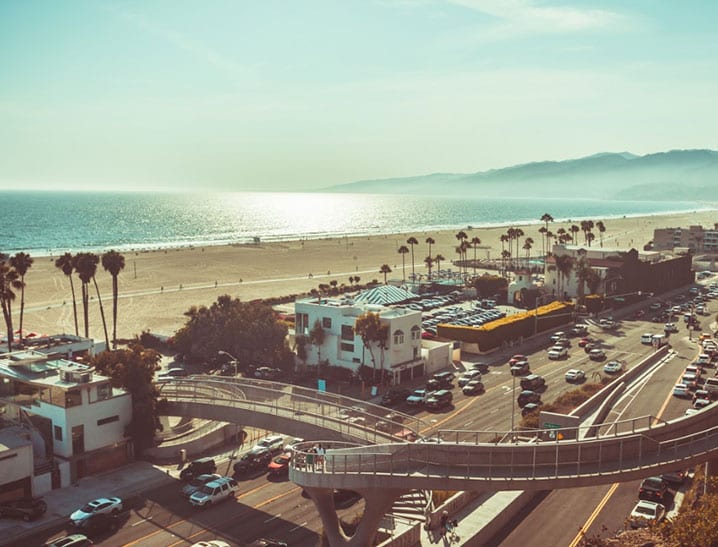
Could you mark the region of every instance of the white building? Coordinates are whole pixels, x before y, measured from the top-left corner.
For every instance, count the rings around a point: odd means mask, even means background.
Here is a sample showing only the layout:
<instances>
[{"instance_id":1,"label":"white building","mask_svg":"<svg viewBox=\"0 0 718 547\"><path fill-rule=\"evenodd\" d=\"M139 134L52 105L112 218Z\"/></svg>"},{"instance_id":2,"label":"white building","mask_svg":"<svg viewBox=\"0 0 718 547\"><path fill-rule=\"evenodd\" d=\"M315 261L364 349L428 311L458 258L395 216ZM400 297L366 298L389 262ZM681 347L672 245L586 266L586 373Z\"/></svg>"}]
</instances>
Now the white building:
<instances>
[{"instance_id":1,"label":"white building","mask_svg":"<svg viewBox=\"0 0 718 547\"><path fill-rule=\"evenodd\" d=\"M36 463L50 460L54 468L69 469L69 477L53 478L53 487L63 486L84 476L117 467L132 458L131 446L124 432L132 417L132 396L124 390L112 387L109 378L95 373L91 366L64 359L53 359L37 351L21 351L0 355L0 403L7 418L26 423L30 421L45 441L34 447Z\"/></svg>"},{"instance_id":2,"label":"white building","mask_svg":"<svg viewBox=\"0 0 718 547\"><path fill-rule=\"evenodd\" d=\"M18 426L0 428L0 502L13 500L32 496L32 486L34 469L32 444L29 432Z\"/></svg>"},{"instance_id":3,"label":"white building","mask_svg":"<svg viewBox=\"0 0 718 547\"><path fill-rule=\"evenodd\" d=\"M425 363L429 361L438 368L450 365L450 352L439 347L422 348L421 312L399 306L389 307L378 304L360 303L348 298L330 298L298 300L295 304L295 334L309 336L317 320L324 331L324 343L319 347L307 344L307 364L316 364L320 361L357 371L362 364L388 371L394 384L425 374ZM354 329L357 318L368 312L377 313L382 324L388 327L388 339L384 348L379 347L376 343L372 344L371 351L365 347L361 337L355 334ZM446 363L441 362L436 355L427 360L429 350L446 355Z\"/></svg>"}]
</instances>

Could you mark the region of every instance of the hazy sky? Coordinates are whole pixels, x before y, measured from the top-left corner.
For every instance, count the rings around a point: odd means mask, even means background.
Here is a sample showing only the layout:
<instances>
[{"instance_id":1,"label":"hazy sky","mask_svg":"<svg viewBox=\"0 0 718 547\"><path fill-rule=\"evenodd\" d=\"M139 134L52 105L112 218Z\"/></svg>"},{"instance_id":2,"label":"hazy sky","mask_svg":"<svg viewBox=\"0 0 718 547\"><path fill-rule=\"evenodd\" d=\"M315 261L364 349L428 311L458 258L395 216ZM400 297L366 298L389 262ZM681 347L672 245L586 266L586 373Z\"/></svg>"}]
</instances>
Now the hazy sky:
<instances>
[{"instance_id":1,"label":"hazy sky","mask_svg":"<svg viewBox=\"0 0 718 547\"><path fill-rule=\"evenodd\" d=\"M628 151L641 154L679 148L718 148L718 3L714 0L646 0L616 1L552 0L196 0L4 0L0 2L0 188L154 188L242 190L308 190L356 180L447 172L472 172L532 161L578 157L604 151Z\"/></svg>"}]
</instances>

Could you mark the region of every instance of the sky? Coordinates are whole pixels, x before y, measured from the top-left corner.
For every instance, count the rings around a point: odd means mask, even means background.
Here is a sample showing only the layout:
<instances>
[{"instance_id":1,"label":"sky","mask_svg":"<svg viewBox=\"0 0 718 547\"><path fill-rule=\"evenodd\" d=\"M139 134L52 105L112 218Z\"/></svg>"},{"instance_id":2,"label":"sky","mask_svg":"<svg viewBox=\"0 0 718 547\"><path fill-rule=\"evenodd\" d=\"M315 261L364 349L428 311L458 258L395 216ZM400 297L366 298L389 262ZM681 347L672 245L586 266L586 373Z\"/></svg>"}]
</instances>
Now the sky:
<instances>
[{"instance_id":1,"label":"sky","mask_svg":"<svg viewBox=\"0 0 718 547\"><path fill-rule=\"evenodd\" d=\"M469 173L535 161L575 158L602 152L652 153L674 149L718 148L718 32L718 3L713 0L633 0L629 1L549 0L63 0L3 0L0 4L0 189L308 191L359 180L421 175L438 172Z\"/></svg>"}]
</instances>

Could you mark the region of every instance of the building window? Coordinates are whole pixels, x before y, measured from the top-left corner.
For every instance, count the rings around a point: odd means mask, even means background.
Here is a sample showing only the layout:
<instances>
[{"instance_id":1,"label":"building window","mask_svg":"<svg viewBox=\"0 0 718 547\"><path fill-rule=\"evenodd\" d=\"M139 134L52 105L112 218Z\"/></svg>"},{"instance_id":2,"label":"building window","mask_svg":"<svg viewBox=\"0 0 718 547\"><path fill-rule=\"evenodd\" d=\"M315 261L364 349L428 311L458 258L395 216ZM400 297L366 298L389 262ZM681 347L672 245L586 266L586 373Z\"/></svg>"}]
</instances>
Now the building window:
<instances>
[{"instance_id":1,"label":"building window","mask_svg":"<svg viewBox=\"0 0 718 547\"><path fill-rule=\"evenodd\" d=\"M403 344L404 340L404 335L403 331L399 330L398 330L394 332L393 337L393 342L395 345L398 344Z\"/></svg>"},{"instance_id":2,"label":"building window","mask_svg":"<svg viewBox=\"0 0 718 547\"><path fill-rule=\"evenodd\" d=\"M341 344L341 351L349 352L353 352L354 350L354 346L355 345L343 342Z\"/></svg>"},{"instance_id":3,"label":"building window","mask_svg":"<svg viewBox=\"0 0 718 547\"><path fill-rule=\"evenodd\" d=\"M54 439L61 442L63 440L63 436L62 429L60 426L54 426Z\"/></svg>"},{"instance_id":4,"label":"building window","mask_svg":"<svg viewBox=\"0 0 718 547\"><path fill-rule=\"evenodd\" d=\"M100 426L119 421L119 417L120 416L117 415L113 416L97 420L97 425Z\"/></svg>"},{"instance_id":5,"label":"building window","mask_svg":"<svg viewBox=\"0 0 718 547\"><path fill-rule=\"evenodd\" d=\"M97 396L98 400L103 400L111 397L111 383L105 383L97 386Z\"/></svg>"},{"instance_id":6,"label":"building window","mask_svg":"<svg viewBox=\"0 0 718 547\"><path fill-rule=\"evenodd\" d=\"M323 318L322 319L322 327L326 329L331 329L331 318L325 317Z\"/></svg>"},{"instance_id":7,"label":"building window","mask_svg":"<svg viewBox=\"0 0 718 547\"><path fill-rule=\"evenodd\" d=\"M353 327L350 325L342 325L341 328L341 338L342 340L353 341L355 336Z\"/></svg>"},{"instance_id":8,"label":"building window","mask_svg":"<svg viewBox=\"0 0 718 547\"><path fill-rule=\"evenodd\" d=\"M419 340L421 337L421 328L416 325L412 327L411 332L411 339L414 340Z\"/></svg>"},{"instance_id":9,"label":"building window","mask_svg":"<svg viewBox=\"0 0 718 547\"><path fill-rule=\"evenodd\" d=\"M73 390L68 390L65 394L65 408L68 408L76 406L82 406L82 398L81 393L79 389L75 389Z\"/></svg>"}]
</instances>

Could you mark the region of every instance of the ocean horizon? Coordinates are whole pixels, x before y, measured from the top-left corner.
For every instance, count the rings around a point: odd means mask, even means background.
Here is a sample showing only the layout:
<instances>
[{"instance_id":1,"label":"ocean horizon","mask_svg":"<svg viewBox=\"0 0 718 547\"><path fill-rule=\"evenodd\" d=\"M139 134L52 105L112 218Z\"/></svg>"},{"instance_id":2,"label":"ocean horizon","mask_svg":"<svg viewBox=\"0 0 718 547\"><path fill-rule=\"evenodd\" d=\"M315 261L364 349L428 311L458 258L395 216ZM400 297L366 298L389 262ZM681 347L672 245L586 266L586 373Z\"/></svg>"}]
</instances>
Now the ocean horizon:
<instances>
[{"instance_id":1,"label":"ocean horizon","mask_svg":"<svg viewBox=\"0 0 718 547\"><path fill-rule=\"evenodd\" d=\"M120 252L172 248L391 234L435 232L445 230L503 226L538 223L545 212L551 214L557 223L577 222L584 219L603 220L610 230L610 219L718 209L716 204L696 202L585 200L568 197L562 199L457 197L363 194L251 192L223 193L67 192L2 191L0 195L0 252L11 254L21 251L37 256L50 256L67 252L116 250Z\"/></svg>"}]
</instances>

